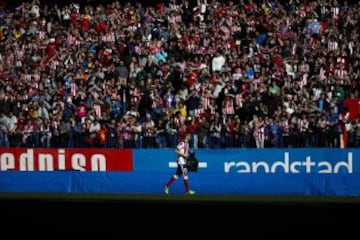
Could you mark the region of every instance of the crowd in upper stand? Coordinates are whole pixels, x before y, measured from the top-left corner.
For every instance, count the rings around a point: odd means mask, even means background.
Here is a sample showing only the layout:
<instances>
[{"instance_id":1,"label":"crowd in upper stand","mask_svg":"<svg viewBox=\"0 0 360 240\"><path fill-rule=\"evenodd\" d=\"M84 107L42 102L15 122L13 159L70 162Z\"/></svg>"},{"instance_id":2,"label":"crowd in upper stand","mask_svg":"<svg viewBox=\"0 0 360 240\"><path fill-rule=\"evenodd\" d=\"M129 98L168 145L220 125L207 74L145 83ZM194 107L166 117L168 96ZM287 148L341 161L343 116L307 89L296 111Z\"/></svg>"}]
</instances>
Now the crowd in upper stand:
<instances>
[{"instance_id":1,"label":"crowd in upper stand","mask_svg":"<svg viewBox=\"0 0 360 240\"><path fill-rule=\"evenodd\" d=\"M360 119L359 76L360 47L359 43L360 17L359 4L343 1L307 0L240 0L236 1L204 0L193 1L183 0L157 1L146 6L139 2L76 3L48 5L36 0L14 7L0 3L0 147L40 147L159 148L174 147L185 132L190 131L192 135L191 147L196 148L360 147Z\"/></svg>"}]
</instances>

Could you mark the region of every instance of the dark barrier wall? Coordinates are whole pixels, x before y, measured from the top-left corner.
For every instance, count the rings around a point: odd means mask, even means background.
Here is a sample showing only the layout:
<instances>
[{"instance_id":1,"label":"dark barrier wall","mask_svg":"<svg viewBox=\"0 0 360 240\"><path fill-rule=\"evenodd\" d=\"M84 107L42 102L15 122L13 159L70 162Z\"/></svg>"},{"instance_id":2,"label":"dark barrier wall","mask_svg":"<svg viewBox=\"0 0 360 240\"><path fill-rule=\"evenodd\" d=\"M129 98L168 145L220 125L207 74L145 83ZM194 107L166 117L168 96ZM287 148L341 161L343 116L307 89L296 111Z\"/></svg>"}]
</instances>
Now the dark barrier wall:
<instances>
[{"instance_id":1,"label":"dark barrier wall","mask_svg":"<svg viewBox=\"0 0 360 240\"><path fill-rule=\"evenodd\" d=\"M190 173L190 186L200 194L233 194L312 195L335 196L360 196L360 149L355 149L228 149L224 150L197 150L196 155L199 161L199 171ZM0 192L91 193L128 193L151 194L163 193L163 187L165 183L174 172L176 165L175 153L171 149L159 150L113 150L109 151L100 149L0 149ZM175 194L184 194L184 188L181 179L171 187L171 192Z\"/></svg>"}]
</instances>

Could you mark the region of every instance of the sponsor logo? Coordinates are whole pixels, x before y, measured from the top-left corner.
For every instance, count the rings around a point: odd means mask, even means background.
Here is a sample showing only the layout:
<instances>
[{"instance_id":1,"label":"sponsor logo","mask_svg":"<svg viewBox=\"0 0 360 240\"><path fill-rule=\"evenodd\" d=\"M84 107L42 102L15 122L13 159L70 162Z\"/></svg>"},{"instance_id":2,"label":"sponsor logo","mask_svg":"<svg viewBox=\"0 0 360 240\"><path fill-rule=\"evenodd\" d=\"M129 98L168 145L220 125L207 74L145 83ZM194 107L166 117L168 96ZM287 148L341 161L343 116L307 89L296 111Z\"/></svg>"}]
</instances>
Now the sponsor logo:
<instances>
[{"instance_id":1,"label":"sponsor logo","mask_svg":"<svg viewBox=\"0 0 360 240\"><path fill-rule=\"evenodd\" d=\"M339 161L334 163L327 161L313 161L310 156L306 156L306 159L303 161L290 161L290 157L289 152L284 152L284 159L281 161L276 161L272 163L269 163L265 161L237 161L224 162L224 172L227 173L233 172L238 173L255 173L259 172L266 173L276 173L280 172L288 174L305 173L317 173L321 174L338 173L344 173L353 174L353 152L348 152L346 161Z\"/></svg>"},{"instance_id":2,"label":"sponsor logo","mask_svg":"<svg viewBox=\"0 0 360 240\"><path fill-rule=\"evenodd\" d=\"M9 151L0 153L0 171L10 171L14 170L19 171L60 171L64 170L81 171L132 171L132 157L131 152L124 150L123 154L119 154L119 151L109 150L108 151L81 149L74 150L56 149L16 149L18 150L6 149Z\"/></svg>"}]
</instances>

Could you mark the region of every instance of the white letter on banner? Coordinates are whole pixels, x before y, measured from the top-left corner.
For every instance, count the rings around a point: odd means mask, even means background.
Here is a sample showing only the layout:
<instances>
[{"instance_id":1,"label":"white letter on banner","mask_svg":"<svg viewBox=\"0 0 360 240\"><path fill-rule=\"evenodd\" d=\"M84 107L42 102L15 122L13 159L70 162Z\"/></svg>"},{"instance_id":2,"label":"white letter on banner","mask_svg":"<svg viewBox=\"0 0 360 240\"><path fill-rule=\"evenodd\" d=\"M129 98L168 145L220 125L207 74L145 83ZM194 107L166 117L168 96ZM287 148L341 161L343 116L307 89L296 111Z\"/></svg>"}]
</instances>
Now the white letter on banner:
<instances>
[{"instance_id":1,"label":"white letter on banner","mask_svg":"<svg viewBox=\"0 0 360 240\"><path fill-rule=\"evenodd\" d=\"M290 166L290 172L293 173L300 173L300 172L297 168L296 170L296 166L301 166L301 162L299 161L295 161L291 163Z\"/></svg>"},{"instance_id":2,"label":"white letter on banner","mask_svg":"<svg viewBox=\"0 0 360 240\"><path fill-rule=\"evenodd\" d=\"M15 167L15 159L13 154L11 153L5 153L1 155L0 162L0 170L2 171L13 170Z\"/></svg>"},{"instance_id":3,"label":"white letter on banner","mask_svg":"<svg viewBox=\"0 0 360 240\"><path fill-rule=\"evenodd\" d=\"M53 161L53 156L50 154L39 154L38 156L39 166L39 170L42 171L52 171L54 170Z\"/></svg>"},{"instance_id":4,"label":"white letter on banner","mask_svg":"<svg viewBox=\"0 0 360 240\"><path fill-rule=\"evenodd\" d=\"M268 163L263 161L258 161L260 162L253 162L252 165L252 170L254 173L258 172L258 168L262 166L264 170L265 173L269 173L270 172L270 168Z\"/></svg>"},{"instance_id":5,"label":"white letter on banner","mask_svg":"<svg viewBox=\"0 0 360 240\"><path fill-rule=\"evenodd\" d=\"M73 154L71 158L72 168L73 170L86 171L86 169L82 167L85 167L86 165L86 159L84 155L79 153L75 153L77 154Z\"/></svg>"},{"instance_id":6,"label":"white letter on banner","mask_svg":"<svg viewBox=\"0 0 360 240\"><path fill-rule=\"evenodd\" d=\"M318 167L325 167L325 169L321 169L317 172L322 173L332 173L332 167L330 162L324 161L322 161L318 163Z\"/></svg>"},{"instance_id":7,"label":"white letter on banner","mask_svg":"<svg viewBox=\"0 0 360 240\"><path fill-rule=\"evenodd\" d=\"M59 149L58 152L58 170L66 170L65 157L65 150L63 149Z\"/></svg>"},{"instance_id":8,"label":"white letter on banner","mask_svg":"<svg viewBox=\"0 0 360 240\"><path fill-rule=\"evenodd\" d=\"M94 154L91 158L91 170L94 171L106 171L106 157L102 154Z\"/></svg>"},{"instance_id":9,"label":"white letter on banner","mask_svg":"<svg viewBox=\"0 0 360 240\"><path fill-rule=\"evenodd\" d=\"M34 169L34 156L33 149L27 149L27 152L20 155L20 165L19 170L22 171L33 171Z\"/></svg>"},{"instance_id":10,"label":"white letter on banner","mask_svg":"<svg viewBox=\"0 0 360 240\"><path fill-rule=\"evenodd\" d=\"M243 169L237 170L237 173L250 173L251 171L249 163L248 163L244 161L241 161L236 164L236 168L243 167Z\"/></svg>"},{"instance_id":11,"label":"white letter on banner","mask_svg":"<svg viewBox=\"0 0 360 240\"><path fill-rule=\"evenodd\" d=\"M284 173L289 173L289 152L285 152L284 155L284 162L278 161L274 162L271 167L271 173L275 173L276 172L276 168L281 167L283 168Z\"/></svg>"},{"instance_id":12,"label":"white letter on banner","mask_svg":"<svg viewBox=\"0 0 360 240\"><path fill-rule=\"evenodd\" d=\"M311 161L311 157L309 156L307 156L306 159L306 161L302 163L303 165L303 167L304 165L306 169L306 173L311 173L312 169L311 171L312 166L315 166L315 162Z\"/></svg>"},{"instance_id":13,"label":"white letter on banner","mask_svg":"<svg viewBox=\"0 0 360 240\"><path fill-rule=\"evenodd\" d=\"M334 169L334 173L338 173L340 168L341 167L345 167L347 169L347 173L352 173L353 171L353 157L352 152L349 152L348 155L347 163L346 161L339 161L339 162L335 164Z\"/></svg>"},{"instance_id":14,"label":"white letter on banner","mask_svg":"<svg viewBox=\"0 0 360 240\"><path fill-rule=\"evenodd\" d=\"M224 165L224 171L225 173L229 173L230 172L230 168L233 167L235 167L235 162L233 161L231 162L225 162Z\"/></svg>"}]
</instances>

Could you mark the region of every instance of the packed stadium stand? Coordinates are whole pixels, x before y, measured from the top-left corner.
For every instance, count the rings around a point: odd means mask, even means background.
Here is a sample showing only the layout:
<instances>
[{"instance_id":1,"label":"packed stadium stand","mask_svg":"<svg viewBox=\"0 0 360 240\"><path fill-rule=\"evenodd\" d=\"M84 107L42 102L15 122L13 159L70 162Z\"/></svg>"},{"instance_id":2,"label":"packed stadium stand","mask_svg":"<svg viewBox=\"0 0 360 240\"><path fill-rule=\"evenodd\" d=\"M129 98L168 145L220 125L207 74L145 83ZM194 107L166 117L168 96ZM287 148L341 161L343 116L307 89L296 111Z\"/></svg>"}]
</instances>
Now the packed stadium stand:
<instances>
[{"instance_id":1,"label":"packed stadium stand","mask_svg":"<svg viewBox=\"0 0 360 240\"><path fill-rule=\"evenodd\" d=\"M174 147L186 130L192 133L191 148L217 148L360 147L360 109L359 86L360 69L359 24L359 4L354 1L262 1L258 0L220 1L216 0L180 1L42 1L1 1L0 14L0 147L38 147L161 148Z\"/></svg>"}]
</instances>

